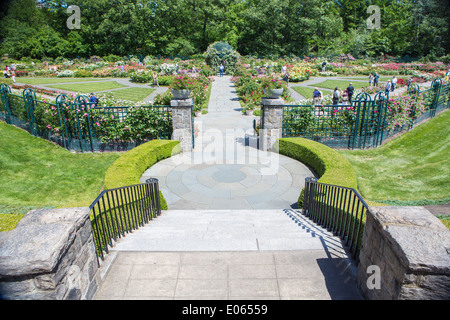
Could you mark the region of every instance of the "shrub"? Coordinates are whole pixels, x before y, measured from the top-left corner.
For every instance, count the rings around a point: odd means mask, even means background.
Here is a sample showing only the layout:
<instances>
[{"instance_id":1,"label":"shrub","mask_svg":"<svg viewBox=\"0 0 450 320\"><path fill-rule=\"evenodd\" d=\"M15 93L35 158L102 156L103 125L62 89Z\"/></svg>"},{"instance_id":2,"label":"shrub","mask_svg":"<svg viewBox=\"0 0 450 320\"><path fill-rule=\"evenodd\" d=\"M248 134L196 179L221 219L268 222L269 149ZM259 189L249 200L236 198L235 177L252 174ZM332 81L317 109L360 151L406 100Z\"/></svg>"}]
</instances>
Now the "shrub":
<instances>
[{"instance_id":1,"label":"shrub","mask_svg":"<svg viewBox=\"0 0 450 320\"><path fill-rule=\"evenodd\" d=\"M329 184L342 186L357 189L357 183L355 170L348 160L336 151L327 146L314 141L302 138L284 138L279 140L279 153L297 160L313 168L320 178L319 178L318 182ZM298 204L299 208L303 207L303 192L299 195Z\"/></svg>"},{"instance_id":2,"label":"shrub","mask_svg":"<svg viewBox=\"0 0 450 320\"><path fill-rule=\"evenodd\" d=\"M111 167L107 170L105 178L105 189L110 189L137 184L139 184L141 176L146 170L157 162L180 152L180 148L179 141L165 140L154 140L143 144L125 153L114 162ZM160 190L160 202L162 210L167 210L167 204Z\"/></svg>"}]
</instances>

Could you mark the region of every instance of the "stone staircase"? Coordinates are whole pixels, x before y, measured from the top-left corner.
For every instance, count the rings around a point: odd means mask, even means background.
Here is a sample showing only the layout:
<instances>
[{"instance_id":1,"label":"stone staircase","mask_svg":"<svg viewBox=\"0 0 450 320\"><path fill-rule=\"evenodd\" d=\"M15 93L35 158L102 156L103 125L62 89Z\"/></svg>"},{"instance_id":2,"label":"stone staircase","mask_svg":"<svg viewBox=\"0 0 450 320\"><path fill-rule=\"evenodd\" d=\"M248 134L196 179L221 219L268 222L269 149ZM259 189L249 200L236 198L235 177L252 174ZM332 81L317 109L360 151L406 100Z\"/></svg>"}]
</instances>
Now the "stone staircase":
<instances>
[{"instance_id":1,"label":"stone staircase","mask_svg":"<svg viewBox=\"0 0 450 320\"><path fill-rule=\"evenodd\" d=\"M112 249L114 251L235 251L307 250L324 250L329 257L345 257L346 253L339 238L302 216L299 210L289 209L277 209L275 210L166 210L161 215L144 226L118 241Z\"/></svg>"}]
</instances>

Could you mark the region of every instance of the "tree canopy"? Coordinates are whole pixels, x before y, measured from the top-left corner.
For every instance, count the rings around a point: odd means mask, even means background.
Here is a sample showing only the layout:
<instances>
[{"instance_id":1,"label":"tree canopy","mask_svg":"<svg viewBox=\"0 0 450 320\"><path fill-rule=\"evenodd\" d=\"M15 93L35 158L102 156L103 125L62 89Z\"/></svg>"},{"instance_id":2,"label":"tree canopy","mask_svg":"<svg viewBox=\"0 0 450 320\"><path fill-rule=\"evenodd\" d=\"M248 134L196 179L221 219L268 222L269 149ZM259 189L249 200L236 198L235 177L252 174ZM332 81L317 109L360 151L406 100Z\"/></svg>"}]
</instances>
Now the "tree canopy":
<instances>
[{"instance_id":1,"label":"tree canopy","mask_svg":"<svg viewBox=\"0 0 450 320\"><path fill-rule=\"evenodd\" d=\"M441 56L450 54L450 5L448 1L432 0L269 0L41 0L9 0L0 16L1 52L12 58L75 57L103 56L112 54L121 56L132 55L188 56L204 52L211 43L222 41L229 44L242 55L336 55L349 52L355 56L377 56L381 54L396 56L408 55L418 57L429 55ZM81 8L81 29L69 29L66 23L70 15L66 10L71 4ZM380 7L381 29L369 29L367 24L369 4Z\"/></svg>"}]
</instances>

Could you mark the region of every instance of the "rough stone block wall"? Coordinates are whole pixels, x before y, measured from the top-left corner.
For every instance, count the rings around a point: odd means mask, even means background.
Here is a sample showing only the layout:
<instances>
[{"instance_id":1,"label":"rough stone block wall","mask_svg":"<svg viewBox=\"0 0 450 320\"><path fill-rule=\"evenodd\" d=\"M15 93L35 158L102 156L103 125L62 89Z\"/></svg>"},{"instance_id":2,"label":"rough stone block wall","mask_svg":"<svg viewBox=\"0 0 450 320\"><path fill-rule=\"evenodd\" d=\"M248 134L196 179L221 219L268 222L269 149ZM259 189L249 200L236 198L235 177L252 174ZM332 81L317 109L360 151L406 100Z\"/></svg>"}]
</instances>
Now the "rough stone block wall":
<instances>
[{"instance_id":1,"label":"rough stone block wall","mask_svg":"<svg viewBox=\"0 0 450 320\"><path fill-rule=\"evenodd\" d=\"M64 209L40 210L31 211L22 219L14 230L0 233L0 299L21 300L72 300L91 299L97 290L98 284L98 264L89 216L90 212L89 208L68 208Z\"/></svg>"},{"instance_id":2,"label":"rough stone block wall","mask_svg":"<svg viewBox=\"0 0 450 320\"><path fill-rule=\"evenodd\" d=\"M371 207L368 213L363 238L362 248L358 268L358 287L365 298L376 300L450 300L450 231L435 217L423 207Z\"/></svg>"},{"instance_id":3,"label":"rough stone block wall","mask_svg":"<svg viewBox=\"0 0 450 320\"><path fill-rule=\"evenodd\" d=\"M193 147L192 136L192 112L191 108L193 104L193 98L183 99L179 100L175 99L171 100L172 114L172 121L173 129L172 140L179 140L182 152L188 152L192 151Z\"/></svg>"},{"instance_id":4,"label":"rough stone block wall","mask_svg":"<svg viewBox=\"0 0 450 320\"><path fill-rule=\"evenodd\" d=\"M264 128L260 130L260 149L264 151L268 151L277 152L276 148L276 144L279 138L282 138L282 121L284 100L280 98L278 99L274 99L262 98L262 112L264 113L262 119L263 119L262 128Z\"/></svg>"}]
</instances>

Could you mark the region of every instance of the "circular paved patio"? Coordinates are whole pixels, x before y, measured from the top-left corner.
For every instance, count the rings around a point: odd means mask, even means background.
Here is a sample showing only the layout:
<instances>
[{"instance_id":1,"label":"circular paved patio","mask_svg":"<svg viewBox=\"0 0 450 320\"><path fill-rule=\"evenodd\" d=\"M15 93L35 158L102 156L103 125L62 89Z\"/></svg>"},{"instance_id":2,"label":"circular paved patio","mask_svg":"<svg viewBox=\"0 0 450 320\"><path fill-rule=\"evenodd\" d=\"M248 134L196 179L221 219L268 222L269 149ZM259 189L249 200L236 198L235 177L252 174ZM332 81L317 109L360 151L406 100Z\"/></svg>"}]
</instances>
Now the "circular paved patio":
<instances>
[{"instance_id":1,"label":"circular paved patio","mask_svg":"<svg viewBox=\"0 0 450 320\"><path fill-rule=\"evenodd\" d=\"M305 178L314 176L314 172L305 165L297 161L279 154L263 152L247 147L242 149L241 156L223 160L219 157L205 159L205 155L200 153L188 153L180 154L159 162L146 171L141 178L141 183L150 177L158 179L160 188L171 210L204 209L268 209L295 208L299 194L304 185Z\"/></svg>"}]
</instances>

